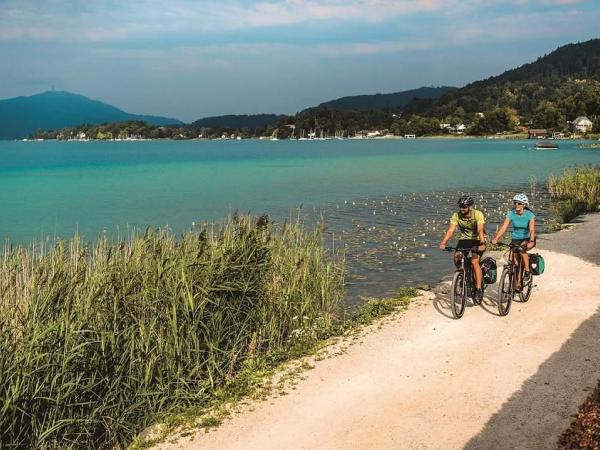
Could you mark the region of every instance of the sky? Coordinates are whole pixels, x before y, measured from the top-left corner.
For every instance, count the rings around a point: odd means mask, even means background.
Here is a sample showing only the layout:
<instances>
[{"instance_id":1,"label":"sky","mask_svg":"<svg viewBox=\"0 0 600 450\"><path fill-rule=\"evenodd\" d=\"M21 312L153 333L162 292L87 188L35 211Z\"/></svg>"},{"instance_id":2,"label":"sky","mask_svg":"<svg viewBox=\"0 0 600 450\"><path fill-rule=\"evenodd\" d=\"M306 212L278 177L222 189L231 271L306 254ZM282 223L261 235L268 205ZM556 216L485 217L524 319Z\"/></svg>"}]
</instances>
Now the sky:
<instances>
[{"instance_id":1,"label":"sky","mask_svg":"<svg viewBox=\"0 0 600 450\"><path fill-rule=\"evenodd\" d=\"M176 118L189 122L202 117L226 114L278 113L290 114L325 101L349 95L395 92L425 86L460 86L530 62L564 44L600 37L600 0L272 0L254 1L232 0L134 0L0 0L0 99L37 93L55 88L85 95L136 114L153 114Z\"/></svg>"}]
</instances>

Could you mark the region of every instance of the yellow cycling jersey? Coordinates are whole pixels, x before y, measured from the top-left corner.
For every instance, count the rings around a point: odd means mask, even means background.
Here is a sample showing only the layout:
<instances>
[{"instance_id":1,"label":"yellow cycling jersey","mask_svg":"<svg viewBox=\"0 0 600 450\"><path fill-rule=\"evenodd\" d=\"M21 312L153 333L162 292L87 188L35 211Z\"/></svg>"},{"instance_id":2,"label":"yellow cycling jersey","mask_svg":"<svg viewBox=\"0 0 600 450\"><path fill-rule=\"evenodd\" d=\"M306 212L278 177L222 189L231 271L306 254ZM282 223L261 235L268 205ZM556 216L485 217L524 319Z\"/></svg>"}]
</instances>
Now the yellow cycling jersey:
<instances>
[{"instance_id":1,"label":"yellow cycling jersey","mask_svg":"<svg viewBox=\"0 0 600 450\"><path fill-rule=\"evenodd\" d=\"M469 218L462 217L458 212L454 212L450 219L450 223L458 226L460 230L461 234L461 239L478 239L477 226L479 224L485 224L485 219L483 214L481 211L473 209L471 212L471 217Z\"/></svg>"}]
</instances>

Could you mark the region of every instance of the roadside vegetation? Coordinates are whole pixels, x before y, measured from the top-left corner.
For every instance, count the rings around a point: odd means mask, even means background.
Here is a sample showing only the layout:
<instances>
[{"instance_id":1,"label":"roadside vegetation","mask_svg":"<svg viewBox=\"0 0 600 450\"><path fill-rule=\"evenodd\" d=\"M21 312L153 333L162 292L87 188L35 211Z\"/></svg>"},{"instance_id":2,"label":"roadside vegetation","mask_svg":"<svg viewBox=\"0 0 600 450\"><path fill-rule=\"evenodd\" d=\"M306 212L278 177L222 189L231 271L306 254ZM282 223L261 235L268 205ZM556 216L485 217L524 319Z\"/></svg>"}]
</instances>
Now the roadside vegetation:
<instances>
[{"instance_id":1,"label":"roadside vegetation","mask_svg":"<svg viewBox=\"0 0 600 450\"><path fill-rule=\"evenodd\" d=\"M587 449L594 450L600 448L600 380L595 389L580 408L578 413L568 429L563 433L559 439L558 444L558 449Z\"/></svg>"},{"instance_id":2,"label":"roadside vegetation","mask_svg":"<svg viewBox=\"0 0 600 450\"><path fill-rule=\"evenodd\" d=\"M329 253L323 245L322 229L307 230L301 222L275 225L265 217L234 216L222 225L209 225L177 237L164 230L148 230L119 243L103 237L93 244L76 237L50 245L42 243L24 247L6 247L0 261L0 448L120 448L161 415L203 405L240 387L262 360L274 365L293 354L294 349L308 349L340 326L344 278L343 255Z\"/></svg>"},{"instance_id":3,"label":"roadside vegetation","mask_svg":"<svg viewBox=\"0 0 600 450\"><path fill-rule=\"evenodd\" d=\"M550 176L548 180L548 188L552 197L558 200L557 209L560 220L564 223L569 221L581 214L588 212L597 212L600 207L600 166L589 166L585 167L576 167L567 169L561 176Z\"/></svg>"},{"instance_id":4,"label":"roadside vegetation","mask_svg":"<svg viewBox=\"0 0 600 450\"><path fill-rule=\"evenodd\" d=\"M363 330L379 320L406 310L419 291L413 288L400 288L393 297L383 298L364 298L364 303L354 309L341 311L341 315L329 324L322 324L308 331L312 337L308 339L300 339L287 349L279 349L251 357L246 360L241 370L222 387L212 392L210 398L206 401L178 411L157 417L154 425L135 438L129 448L133 450L145 449L172 437L187 437L199 429L210 429L218 426L240 406L286 394L288 389L294 389L302 373L313 368L311 362L340 354L350 345L356 342Z\"/></svg>"}]
</instances>

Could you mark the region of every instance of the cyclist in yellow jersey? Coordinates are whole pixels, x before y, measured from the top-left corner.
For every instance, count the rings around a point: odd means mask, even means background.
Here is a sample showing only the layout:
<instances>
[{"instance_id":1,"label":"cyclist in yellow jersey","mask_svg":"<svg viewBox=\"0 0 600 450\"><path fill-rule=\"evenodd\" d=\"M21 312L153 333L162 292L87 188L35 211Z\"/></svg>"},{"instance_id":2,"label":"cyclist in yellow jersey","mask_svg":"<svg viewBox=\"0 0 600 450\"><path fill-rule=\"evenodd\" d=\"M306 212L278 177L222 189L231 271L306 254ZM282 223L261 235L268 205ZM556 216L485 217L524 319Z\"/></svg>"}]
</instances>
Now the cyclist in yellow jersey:
<instances>
[{"instance_id":1,"label":"cyclist in yellow jersey","mask_svg":"<svg viewBox=\"0 0 600 450\"><path fill-rule=\"evenodd\" d=\"M485 250L485 218L482 212L473 208L474 200L469 196L461 196L458 202L459 212L454 212L451 218L449 226L444 237L439 245L440 249L445 250L449 240L458 226L461 233L457 246L459 248L469 248L477 247L476 251L472 251L472 257L471 261L475 278L476 290L476 296L479 301L483 299L482 278L482 272L480 264L480 260ZM455 263L457 259L457 252L455 252Z\"/></svg>"}]
</instances>

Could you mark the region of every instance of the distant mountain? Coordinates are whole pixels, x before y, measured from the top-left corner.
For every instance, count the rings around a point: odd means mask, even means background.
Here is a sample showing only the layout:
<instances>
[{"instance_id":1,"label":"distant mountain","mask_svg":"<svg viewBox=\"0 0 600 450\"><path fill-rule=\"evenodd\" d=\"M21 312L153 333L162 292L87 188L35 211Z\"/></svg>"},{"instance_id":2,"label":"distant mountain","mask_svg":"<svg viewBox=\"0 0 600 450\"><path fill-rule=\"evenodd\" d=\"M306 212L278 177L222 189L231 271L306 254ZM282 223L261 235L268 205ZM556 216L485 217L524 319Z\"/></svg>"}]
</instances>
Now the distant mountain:
<instances>
[{"instance_id":1,"label":"distant mountain","mask_svg":"<svg viewBox=\"0 0 600 450\"><path fill-rule=\"evenodd\" d=\"M531 122L534 126L547 127L573 119L579 115L600 116L600 39L593 39L585 42L565 45L531 63L506 71L502 74L468 84L462 88L447 93L434 102L408 105L407 110L412 113L431 115L442 117L455 114L458 110L460 115L491 111L500 108L511 108L527 123Z\"/></svg>"},{"instance_id":2,"label":"distant mountain","mask_svg":"<svg viewBox=\"0 0 600 450\"><path fill-rule=\"evenodd\" d=\"M55 130L82 124L98 124L106 122L121 122L135 120L139 120L156 125L183 124L179 120L164 117L130 114L110 105L79 95L62 91L48 91L36 95L0 100L0 139L11 139L22 138L35 133L38 129L49 130Z\"/></svg>"},{"instance_id":3,"label":"distant mountain","mask_svg":"<svg viewBox=\"0 0 600 450\"><path fill-rule=\"evenodd\" d=\"M385 94L361 95L343 97L338 99L325 102L318 105L318 107L326 107L339 110L368 110L399 109L404 107L414 99L436 99L447 93L456 89L453 87L442 86L440 87L421 87L417 89Z\"/></svg>"},{"instance_id":4,"label":"distant mountain","mask_svg":"<svg viewBox=\"0 0 600 450\"><path fill-rule=\"evenodd\" d=\"M253 115L228 115L208 117L200 119L190 124L191 127L199 128L203 127L210 128L217 128L240 129L246 128L250 129L261 128L270 125L274 125L279 120L285 116L273 114L255 114Z\"/></svg>"}]
</instances>

